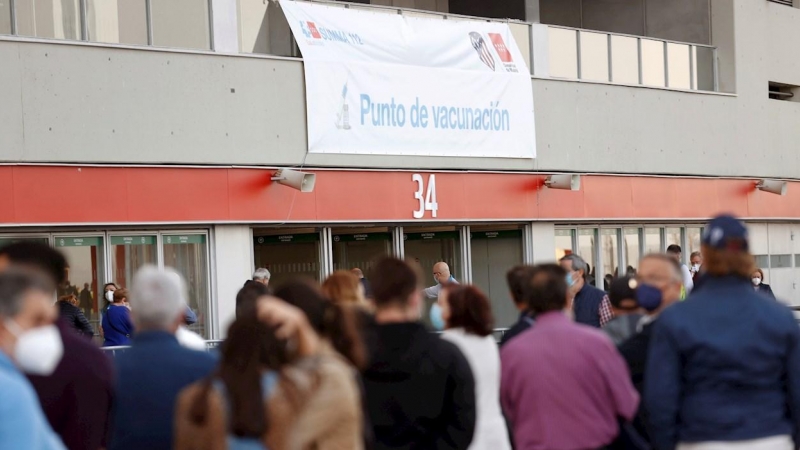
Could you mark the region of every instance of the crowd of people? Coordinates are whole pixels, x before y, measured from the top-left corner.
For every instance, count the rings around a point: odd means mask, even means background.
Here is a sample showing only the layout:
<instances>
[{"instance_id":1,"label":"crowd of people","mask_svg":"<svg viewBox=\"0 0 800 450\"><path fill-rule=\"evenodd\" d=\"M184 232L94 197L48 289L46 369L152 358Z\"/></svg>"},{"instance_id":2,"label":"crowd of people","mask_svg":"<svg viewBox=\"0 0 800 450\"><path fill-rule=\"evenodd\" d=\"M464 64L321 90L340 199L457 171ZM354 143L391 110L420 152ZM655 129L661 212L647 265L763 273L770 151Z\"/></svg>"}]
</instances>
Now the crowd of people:
<instances>
[{"instance_id":1,"label":"crowd of people","mask_svg":"<svg viewBox=\"0 0 800 450\"><path fill-rule=\"evenodd\" d=\"M588 264L575 254L554 263L515 267L507 273L508 287L520 317L496 343L490 299L476 286L458 283L443 261L432 267L436 285L425 289L420 266L388 256L375 262L368 271L336 271L320 284L299 278L272 288L267 269L258 269L236 295L236 317L217 353L200 350L180 337L188 319L185 282L176 271L148 266L139 269L128 288L106 284L102 327L108 345L131 345L111 361L94 343L75 311L75 296L62 296L54 308L53 297L63 280L67 263L57 250L36 243L14 243L0 251L0 447L14 449L289 449L362 449L579 450L600 449L715 450L719 449L790 450L800 445L800 329L791 311L775 300L749 250L746 227L732 216L714 218L704 230L701 253L690 255L691 267L681 264L680 247L642 257L636 272L608 282L608 293L587 282ZM422 324L424 314L439 334Z\"/></svg>"}]
</instances>

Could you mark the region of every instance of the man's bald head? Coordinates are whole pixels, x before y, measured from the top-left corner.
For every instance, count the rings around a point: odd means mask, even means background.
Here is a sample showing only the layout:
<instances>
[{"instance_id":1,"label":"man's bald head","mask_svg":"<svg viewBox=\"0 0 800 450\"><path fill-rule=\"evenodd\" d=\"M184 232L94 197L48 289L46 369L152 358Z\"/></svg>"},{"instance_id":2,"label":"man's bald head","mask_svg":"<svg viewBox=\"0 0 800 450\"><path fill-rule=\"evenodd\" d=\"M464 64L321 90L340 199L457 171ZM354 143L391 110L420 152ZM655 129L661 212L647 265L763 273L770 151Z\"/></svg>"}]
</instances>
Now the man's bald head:
<instances>
[{"instance_id":1,"label":"man's bald head","mask_svg":"<svg viewBox=\"0 0 800 450\"><path fill-rule=\"evenodd\" d=\"M446 284L448 280L449 280L451 276L450 269L447 263L443 262L437 262L433 268L433 272L434 278L438 283L442 284Z\"/></svg>"}]
</instances>

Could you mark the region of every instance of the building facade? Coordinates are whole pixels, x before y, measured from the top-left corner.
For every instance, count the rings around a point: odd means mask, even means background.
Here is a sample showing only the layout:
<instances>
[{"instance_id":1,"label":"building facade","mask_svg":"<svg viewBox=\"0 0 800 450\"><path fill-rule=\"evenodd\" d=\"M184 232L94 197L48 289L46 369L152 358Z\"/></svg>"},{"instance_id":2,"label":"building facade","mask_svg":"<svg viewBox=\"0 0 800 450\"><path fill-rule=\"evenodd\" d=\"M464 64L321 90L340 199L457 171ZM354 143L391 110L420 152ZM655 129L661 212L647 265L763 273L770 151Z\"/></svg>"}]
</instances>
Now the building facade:
<instances>
[{"instance_id":1,"label":"building facade","mask_svg":"<svg viewBox=\"0 0 800 450\"><path fill-rule=\"evenodd\" d=\"M70 260L70 284L86 294L85 311L97 321L97 293L108 280L127 285L134 270L146 263L177 267L189 280L191 304L201 320L195 328L209 338L220 338L233 315L235 294L256 266L270 268L274 284L297 273L320 280L336 269L367 268L378 255L391 254L419 260L432 284L431 266L438 260L448 261L460 282L473 282L490 294L499 328L512 323L515 315L503 278L512 265L548 261L573 251L589 261L596 284L636 269L640 256L675 243L683 246L685 259L698 247L703 224L713 213L732 212L749 221L753 251L777 295L789 304L800 304L800 186L800 3L762 0L536 0L493 2L486 0L389 0L331 5L441 20L496 20L507 21L530 70L535 107L537 156L533 159L325 154L308 153L303 62L278 4L257 0L0 0L0 243L16 239L42 239L65 251ZM276 168L301 168L318 176L314 193L302 193L269 181ZM581 174L579 191L555 190L542 186L548 174ZM787 195L778 196L754 188L759 179L788 180Z\"/></svg>"}]
</instances>

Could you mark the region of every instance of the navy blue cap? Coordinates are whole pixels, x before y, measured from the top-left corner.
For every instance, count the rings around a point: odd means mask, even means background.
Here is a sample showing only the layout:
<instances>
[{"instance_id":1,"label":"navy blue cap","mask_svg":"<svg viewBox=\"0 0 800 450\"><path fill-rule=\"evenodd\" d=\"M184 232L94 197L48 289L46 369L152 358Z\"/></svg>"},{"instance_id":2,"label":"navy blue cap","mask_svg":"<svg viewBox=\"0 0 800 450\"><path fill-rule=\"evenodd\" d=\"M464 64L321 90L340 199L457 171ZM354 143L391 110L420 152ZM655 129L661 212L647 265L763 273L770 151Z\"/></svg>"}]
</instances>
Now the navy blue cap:
<instances>
[{"instance_id":1,"label":"navy blue cap","mask_svg":"<svg viewBox=\"0 0 800 450\"><path fill-rule=\"evenodd\" d=\"M719 250L748 251L748 232L744 224L736 218L730 215L721 215L716 217L709 222L704 230L702 238L702 244Z\"/></svg>"}]
</instances>

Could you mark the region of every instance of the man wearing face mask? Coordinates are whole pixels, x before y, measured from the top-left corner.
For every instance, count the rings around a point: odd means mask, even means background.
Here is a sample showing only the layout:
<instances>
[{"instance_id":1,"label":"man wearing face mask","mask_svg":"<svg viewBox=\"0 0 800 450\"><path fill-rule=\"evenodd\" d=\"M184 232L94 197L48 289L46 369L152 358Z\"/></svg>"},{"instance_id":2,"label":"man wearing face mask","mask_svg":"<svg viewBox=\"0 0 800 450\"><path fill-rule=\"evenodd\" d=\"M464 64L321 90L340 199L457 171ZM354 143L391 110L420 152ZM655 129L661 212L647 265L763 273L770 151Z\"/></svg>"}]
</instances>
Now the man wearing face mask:
<instances>
[{"instance_id":1,"label":"man wearing face mask","mask_svg":"<svg viewBox=\"0 0 800 450\"><path fill-rule=\"evenodd\" d=\"M653 328L645 374L644 398L651 430L651 439L656 449L699 450L715 449L748 450L789 450L798 448L798 418L800 414L800 330L792 312L782 304L771 300L754 291L750 279L755 267L753 257L749 252L748 232L743 223L731 216L723 215L712 220L704 230L701 243L704 266L704 281L701 289L695 291L685 300L662 312Z\"/></svg>"},{"instance_id":2,"label":"man wearing face mask","mask_svg":"<svg viewBox=\"0 0 800 450\"><path fill-rule=\"evenodd\" d=\"M639 270L636 278L631 280L629 286L634 290L638 307L647 314L639 320L638 333L619 345L618 349L625 360L628 366L634 386L641 395L643 391L646 365L653 328L660 312L680 299L683 278L678 263L670 256L659 254L652 254L644 257L640 262ZM633 424L640 435L647 439L646 423L647 419L645 405L641 403Z\"/></svg>"},{"instance_id":3,"label":"man wearing face mask","mask_svg":"<svg viewBox=\"0 0 800 450\"><path fill-rule=\"evenodd\" d=\"M94 343L77 334L61 319L55 323L63 348L63 356L51 370L24 370L38 395L41 406L52 428L70 450L100 448L105 446L110 407L113 395L113 375L110 361ZM23 241L14 243L0 249L0 273L13 268L29 270L47 279L53 286L49 293L51 306L54 287L61 283L66 273L66 260L60 252L43 243Z\"/></svg>"},{"instance_id":4,"label":"man wearing face mask","mask_svg":"<svg viewBox=\"0 0 800 450\"><path fill-rule=\"evenodd\" d=\"M434 329L442 331L444 328L444 322L441 316L441 309L437 301L441 290L448 285L459 283L451 274L449 266L444 262L437 262L433 268L433 276L437 284L433 286L424 289L424 294L426 298L433 301L429 311L429 318Z\"/></svg>"},{"instance_id":5,"label":"man wearing face mask","mask_svg":"<svg viewBox=\"0 0 800 450\"><path fill-rule=\"evenodd\" d=\"M65 448L58 436L54 433L43 413L35 392L20 370L39 373L51 373L63 355L63 348L58 330L51 324L56 318L56 312L52 304L52 295L55 286L43 277L34 273L11 269L0 274L0 399L0 442L4 448L40 450Z\"/></svg>"},{"instance_id":6,"label":"man wearing face mask","mask_svg":"<svg viewBox=\"0 0 800 450\"><path fill-rule=\"evenodd\" d=\"M586 278L588 266L580 256L571 254L560 259L560 265L567 273L567 281L574 319L576 322L598 328L605 326L614 317L609 299L605 292L591 285Z\"/></svg>"}]
</instances>

